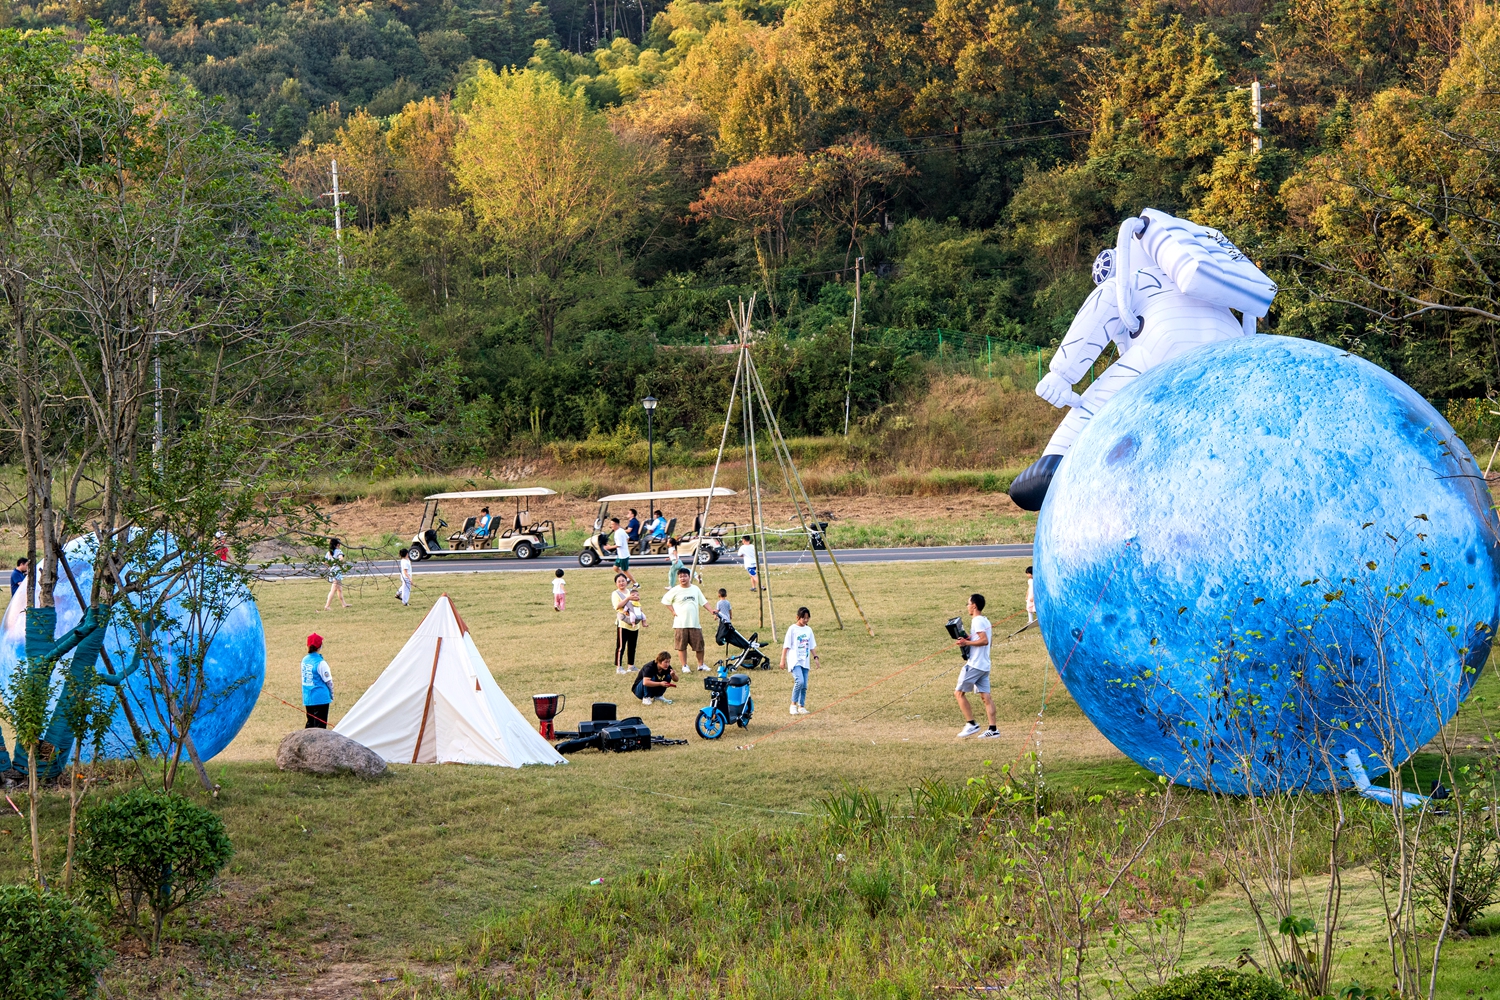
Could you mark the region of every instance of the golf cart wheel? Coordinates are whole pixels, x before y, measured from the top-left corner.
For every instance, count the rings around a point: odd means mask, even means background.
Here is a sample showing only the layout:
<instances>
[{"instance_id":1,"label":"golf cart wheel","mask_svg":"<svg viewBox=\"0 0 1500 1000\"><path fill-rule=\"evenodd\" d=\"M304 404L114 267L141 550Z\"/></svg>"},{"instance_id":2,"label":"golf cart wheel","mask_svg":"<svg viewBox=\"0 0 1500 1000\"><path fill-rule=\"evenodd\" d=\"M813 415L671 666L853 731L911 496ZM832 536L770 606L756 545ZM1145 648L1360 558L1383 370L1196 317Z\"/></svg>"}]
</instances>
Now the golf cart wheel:
<instances>
[{"instance_id":1,"label":"golf cart wheel","mask_svg":"<svg viewBox=\"0 0 1500 1000\"><path fill-rule=\"evenodd\" d=\"M719 549L713 548L707 549L707 562L710 564L716 564L719 560L721 554Z\"/></svg>"},{"instance_id":2,"label":"golf cart wheel","mask_svg":"<svg viewBox=\"0 0 1500 1000\"><path fill-rule=\"evenodd\" d=\"M725 730L727 721L723 713L716 709L704 708L697 716L695 722L695 728L701 739L710 740L719 738Z\"/></svg>"},{"instance_id":3,"label":"golf cart wheel","mask_svg":"<svg viewBox=\"0 0 1500 1000\"><path fill-rule=\"evenodd\" d=\"M536 554L534 547L529 541L518 541L513 550L516 559L525 560L533 558Z\"/></svg>"},{"instance_id":4,"label":"golf cart wheel","mask_svg":"<svg viewBox=\"0 0 1500 1000\"><path fill-rule=\"evenodd\" d=\"M420 543L414 543L409 547L408 556L413 563L420 561L428 556L425 549Z\"/></svg>"},{"instance_id":5,"label":"golf cart wheel","mask_svg":"<svg viewBox=\"0 0 1500 1000\"><path fill-rule=\"evenodd\" d=\"M581 566L585 568L591 568L599 564L600 559L597 553L591 548L586 548L578 555L578 561Z\"/></svg>"}]
</instances>

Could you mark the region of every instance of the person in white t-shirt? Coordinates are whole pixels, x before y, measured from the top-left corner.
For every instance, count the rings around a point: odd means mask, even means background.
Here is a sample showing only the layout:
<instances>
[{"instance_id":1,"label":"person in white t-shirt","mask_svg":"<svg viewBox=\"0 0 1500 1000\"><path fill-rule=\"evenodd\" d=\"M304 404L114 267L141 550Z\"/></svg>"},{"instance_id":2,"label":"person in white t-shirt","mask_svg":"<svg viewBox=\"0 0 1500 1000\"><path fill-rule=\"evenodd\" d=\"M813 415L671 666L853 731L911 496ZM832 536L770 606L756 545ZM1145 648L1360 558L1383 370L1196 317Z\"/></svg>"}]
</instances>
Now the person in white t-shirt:
<instances>
[{"instance_id":1,"label":"person in white t-shirt","mask_svg":"<svg viewBox=\"0 0 1500 1000\"><path fill-rule=\"evenodd\" d=\"M742 542L737 550L737 554L741 559L744 567L752 582L752 592L758 592L757 553L751 536L747 535L742 537Z\"/></svg>"},{"instance_id":2,"label":"person in white t-shirt","mask_svg":"<svg viewBox=\"0 0 1500 1000\"><path fill-rule=\"evenodd\" d=\"M661 604L672 608L674 613L673 625L675 648L681 655L684 675L689 672L688 653L690 649L696 654L698 671L708 671L705 661L705 647L701 625L701 609L709 604L706 597L697 586L692 584L690 570L684 567L677 572L677 584L664 594Z\"/></svg>"},{"instance_id":3,"label":"person in white t-shirt","mask_svg":"<svg viewBox=\"0 0 1500 1000\"><path fill-rule=\"evenodd\" d=\"M564 570L560 568L555 571L552 587L554 599L554 610L558 612L565 610L566 598L566 588Z\"/></svg>"},{"instance_id":4,"label":"person in white t-shirt","mask_svg":"<svg viewBox=\"0 0 1500 1000\"><path fill-rule=\"evenodd\" d=\"M409 555L409 549L403 548L398 551L400 584L397 597L404 606L409 606L409 603L413 581L413 565Z\"/></svg>"},{"instance_id":5,"label":"person in white t-shirt","mask_svg":"<svg viewBox=\"0 0 1500 1000\"><path fill-rule=\"evenodd\" d=\"M614 567L617 572L625 575L633 587L638 585L629 568L630 556L630 541L628 531L622 526L619 518L612 518L611 542L604 547L615 552Z\"/></svg>"},{"instance_id":6,"label":"person in white t-shirt","mask_svg":"<svg viewBox=\"0 0 1500 1000\"><path fill-rule=\"evenodd\" d=\"M955 697L967 721L957 735L963 737L978 735L982 738L996 738L1000 736L996 724L996 712L990 690L992 625L983 614L986 601L982 594L971 594L968 609L971 619L968 638L955 639L955 645L969 649L969 654L955 690ZM967 692L978 692L986 710L988 729L982 732L975 720L974 713L967 696Z\"/></svg>"},{"instance_id":7,"label":"person in white t-shirt","mask_svg":"<svg viewBox=\"0 0 1500 1000\"><path fill-rule=\"evenodd\" d=\"M817 652L817 643L810 625L810 610L801 606L796 612L796 623L785 631L780 665L793 675L794 683L789 714L794 715L810 714L805 706L808 674L813 661L821 662Z\"/></svg>"}]
</instances>

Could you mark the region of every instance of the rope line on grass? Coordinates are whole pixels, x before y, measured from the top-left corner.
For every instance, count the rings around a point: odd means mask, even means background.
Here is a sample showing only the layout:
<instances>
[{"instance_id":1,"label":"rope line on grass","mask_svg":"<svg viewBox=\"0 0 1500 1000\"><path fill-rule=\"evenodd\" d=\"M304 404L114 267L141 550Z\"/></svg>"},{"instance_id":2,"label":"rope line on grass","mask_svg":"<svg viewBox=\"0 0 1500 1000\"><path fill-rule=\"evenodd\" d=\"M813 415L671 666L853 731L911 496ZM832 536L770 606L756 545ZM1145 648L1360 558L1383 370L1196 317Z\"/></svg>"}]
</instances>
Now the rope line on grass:
<instances>
[{"instance_id":1,"label":"rope line on grass","mask_svg":"<svg viewBox=\"0 0 1500 1000\"><path fill-rule=\"evenodd\" d=\"M639 794L645 794L683 801L730 807L737 807L776 814L804 817L812 817L818 814L796 811L775 809L753 805L748 803L713 800L643 789L638 789L627 786L606 783L602 786Z\"/></svg>"},{"instance_id":2,"label":"rope line on grass","mask_svg":"<svg viewBox=\"0 0 1500 1000\"><path fill-rule=\"evenodd\" d=\"M950 641L918 659L822 707L776 729L757 740L735 748L738 749L752 749L760 742L793 727L801 722L836 706L897 676L927 661L940 654L953 648ZM1022 612L1018 611L1000 621L1003 623L1019 616ZM952 667L945 667L943 672L950 671Z\"/></svg>"},{"instance_id":3,"label":"rope line on grass","mask_svg":"<svg viewBox=\"0 0 1500 1000\"><path fill-rule=\"evenodd\" d=\"M946 643L922 657L822 707L776 729L755 741L736 747L736 749L752 749L760 742L793 727L806 719L830 709L911 669L950 649L952 644Z\"/></svg>"},{"instance_id":4,"label":"rope line on grass","mask_svg":"<svg viewBox=\"0 0 1500 1000\"><path fill-rule=\"evenodd\" d=\"M951 670L952 666L945 666L936 673L901 695L883 704L855 721L856 724L862 722L888 707L906 698ZM1019 635L1031 626L1029 624L998 641L1007 642ZM1022 612L1018 611L996 623L1001 624L1019 616Z\"/></svg>"}]
</instances>

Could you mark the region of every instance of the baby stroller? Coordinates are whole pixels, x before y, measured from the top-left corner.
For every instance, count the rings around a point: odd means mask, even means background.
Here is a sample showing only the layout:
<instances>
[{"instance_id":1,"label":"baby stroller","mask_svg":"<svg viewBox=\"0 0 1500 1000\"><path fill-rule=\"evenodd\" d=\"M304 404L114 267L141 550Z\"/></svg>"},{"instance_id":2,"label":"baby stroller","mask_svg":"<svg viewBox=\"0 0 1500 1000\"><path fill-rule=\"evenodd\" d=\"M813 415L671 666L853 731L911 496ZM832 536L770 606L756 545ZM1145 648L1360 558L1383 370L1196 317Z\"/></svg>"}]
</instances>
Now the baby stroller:
<instances>
[{"instance_id":1,"label":"baby stroller","mask_svg":"<svg viewBox=\"0 0 1500 1000\"><path fill-rule=\"evenodd\" d=\"M760 651L764 646L757 641L758 633L753 633L749 639L744 638L730 622L721 622L715 639L719 645L727 647L725 657L714 664L715 668L728 672L756 669L769 669L772 665L771 660ZM735 648L741 652L735 653Z\"/></svg>"},{"instance_id":2,"label":"baby stroller","mask_svg":"<svg viewBox=\"0 0 1500 1000\"><path fill-rule=\"evenodd\" d=\"M701 738L710 740L719 738L730 723L737 723L741 728L747 727L753 714L753 700L750 695L750 677L742 672L725 677L711 676L704 679L704 688L711 693L709 705L701 709L695 721L695 728Z\"/></svg>"}]
</instances>

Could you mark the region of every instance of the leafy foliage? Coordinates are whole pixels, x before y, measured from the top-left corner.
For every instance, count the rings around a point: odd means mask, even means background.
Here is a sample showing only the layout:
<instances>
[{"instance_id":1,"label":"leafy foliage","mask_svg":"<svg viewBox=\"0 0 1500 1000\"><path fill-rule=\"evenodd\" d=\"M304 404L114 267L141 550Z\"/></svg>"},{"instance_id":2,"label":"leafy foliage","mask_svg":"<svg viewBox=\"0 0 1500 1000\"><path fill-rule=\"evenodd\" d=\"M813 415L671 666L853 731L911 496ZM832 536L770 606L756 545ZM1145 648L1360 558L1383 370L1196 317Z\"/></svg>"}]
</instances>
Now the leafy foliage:
<instances>
[{"instance_id":1,"label":"leafy foliage","mask_svg":"<svg viewBox=\"0 0 1500 1000\"><path fill-rule=\"evenodd\" d=\"M96 994L96 974L108 964L109 956L100 935L84 909L66 897L27 886L0 886L0 994L11 1000L69 1000L92 997Z\"/></svg>"},{"instance_id":2,"label":"leafy foliage","mask_svg":"<svg viewBox=\"0 0 1500 1000\"><path fill-rule=\"evenodd\" d=\"M1260 975L1225 968L1209 967L1190 974L1177 977L1164 984L1136 994L1138 1000L1292 1000L1297 995L1276 981Z\"/></svg>"},{"instance_id":3,"label":"leafy foliage","mask_svg":"<svg viewBox=\"0 0 1500 1000\"><path fill-rule=\"evenodd\" d=\"M149 939L154 953L159 952L163 923L168 915L203 898L215 886L218 875L234 851L218 815L180 796L139 788L94 805L86 811L80 827L79 872L83 887L109 914L139 932L143 904L150 914Z\"/></svg>"}]
</instances>

